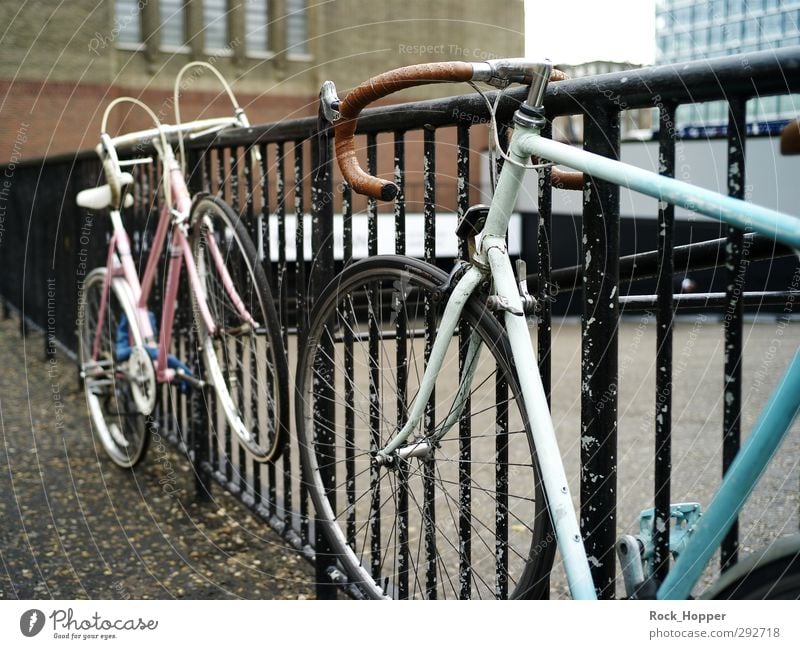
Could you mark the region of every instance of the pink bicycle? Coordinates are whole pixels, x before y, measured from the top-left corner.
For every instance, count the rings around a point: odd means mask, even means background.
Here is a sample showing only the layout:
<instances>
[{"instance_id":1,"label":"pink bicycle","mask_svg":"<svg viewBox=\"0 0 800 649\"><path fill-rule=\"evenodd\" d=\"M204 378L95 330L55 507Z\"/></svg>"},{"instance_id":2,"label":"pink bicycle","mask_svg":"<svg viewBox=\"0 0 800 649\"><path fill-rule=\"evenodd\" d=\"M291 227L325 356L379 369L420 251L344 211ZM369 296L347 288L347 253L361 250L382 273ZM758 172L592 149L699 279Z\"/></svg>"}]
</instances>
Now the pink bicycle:
<instances>
[{"instance_id":1,"label":"pink bicycle","mask_svg":"<svg viewBox=\"0 0 800 649\"><path fill-rule=\"evenodd\" d=\"M150 437L148 419L154 409L158 384L179 383L184 390L203 385L186 364L170 353L181 268L185 263L205 374L228 425L245 449L259 462L273 461L281 452L288 433L288 371L279 322L260 256L238 215L218 197L206 194L190 197L181 167L172 152L169 136L184 136L210 133L232 126L248 126L247 119L216 69L235 107L234 117L199 120L174 126L162 125L153 112L137 99L119 98L110 103L103 116L101 141L97 148L108 184L78 193L78 205L95 210L108 209L113 229L105 266L93 270L85 280L78 306L81 373L93 429L108 455L120 467L132 467L144 457ZM142 158L121 162L116 149L152 142L162 163L164 200L141 282L120 211L134 203L126 189L134 180L122 167L153 160ZM110 137L106 128L110 111L124 102L144 109L155 123L152 129ZM167 273L160 324L147 308L164 245L168 245Z\"/></svg>"}]
</instances>

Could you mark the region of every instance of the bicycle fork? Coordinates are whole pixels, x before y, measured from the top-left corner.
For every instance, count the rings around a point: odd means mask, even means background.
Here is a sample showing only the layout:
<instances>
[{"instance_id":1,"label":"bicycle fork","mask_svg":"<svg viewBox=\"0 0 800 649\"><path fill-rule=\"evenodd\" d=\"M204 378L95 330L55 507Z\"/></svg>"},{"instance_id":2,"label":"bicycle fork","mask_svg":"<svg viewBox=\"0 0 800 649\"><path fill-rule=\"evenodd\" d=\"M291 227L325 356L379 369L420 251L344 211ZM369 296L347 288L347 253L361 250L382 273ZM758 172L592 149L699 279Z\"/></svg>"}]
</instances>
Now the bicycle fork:
<instances>
[{"instance_id":1,"label":"bicycle fork","mask_svg":"<svg viewBox=\"0 0 800 649\"><path fill-rule=\"evenodd\" d=\"M471 386L471 382L479 353L479 342L474 334L470 340L465 374L460 383L456 397L448 415L434 439L423 440L403 446L422 418L427 403L431 395L448 347L448 342L453 336L463 308L474 290L483 279L484 274L477 266L471 266L456 284L447 302L433 345L427 366L424 372L418 393L413 403L406 423L387 445L376 453L375 462L379 465L391 464L396 453L398 457L405 459L412 457L427 456L435 439L442 436L459 418Z\"/></svg>"}]
</instances>

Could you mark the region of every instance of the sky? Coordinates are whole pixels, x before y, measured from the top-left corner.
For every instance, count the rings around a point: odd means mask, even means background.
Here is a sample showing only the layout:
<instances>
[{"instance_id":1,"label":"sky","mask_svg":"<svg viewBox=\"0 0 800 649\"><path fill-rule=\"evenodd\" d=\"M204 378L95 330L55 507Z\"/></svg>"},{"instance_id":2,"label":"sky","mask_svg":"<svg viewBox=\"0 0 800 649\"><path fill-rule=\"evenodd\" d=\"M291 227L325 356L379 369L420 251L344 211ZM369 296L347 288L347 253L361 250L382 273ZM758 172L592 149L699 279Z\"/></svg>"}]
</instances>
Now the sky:
<instances>
[{"instance_id":1,"label":"sky","mask_svg":"<svg viewBox=\"0 0 800 649\"><path fill-rule=\"evenodd\" d=\"M655 53L655 0L525 0L526 56L549 58L554 63L579 63L596 60L604 60L645 64L653 64Z\"/></svg>"}]
</instances>

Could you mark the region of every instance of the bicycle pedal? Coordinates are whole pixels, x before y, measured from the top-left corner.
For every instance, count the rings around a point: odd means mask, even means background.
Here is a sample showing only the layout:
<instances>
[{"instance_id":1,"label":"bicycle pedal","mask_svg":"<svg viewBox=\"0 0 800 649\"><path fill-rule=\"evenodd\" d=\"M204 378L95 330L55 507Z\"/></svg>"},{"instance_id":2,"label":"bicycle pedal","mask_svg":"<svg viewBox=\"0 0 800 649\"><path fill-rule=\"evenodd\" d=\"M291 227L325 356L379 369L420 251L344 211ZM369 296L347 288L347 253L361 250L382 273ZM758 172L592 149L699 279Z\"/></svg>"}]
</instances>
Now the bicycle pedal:
<instances>
[{"instance_id":1,"label":"bicycle pedal","mask_svg":"<svg viewBox=\"0 0 800 649\"><path fill-rule=\"evenodd\" d=\"M190 385L194 388L200 389L204 388L207 384L205 381L198 379L192 375L186 373L183 369L178 369L175 373L175 382L183 381Z\"/></svg>"},{"instance_id":2,"label":"bicycle pedal","mask_svg":"<svg viewBox=\"0 0 800 649\"><path fill-rule=\"evenodd\" d=\"M669 525L669 552L674 558L678 557L685 547L699 520L702 516L702 509L699 503L675 503L670 506ZM655 548L654 527L656 523L654 509L650 508L640 513L639 528L639 535L632 538L638 541L644 578L648 578L653 574L655 558ZM666 521L658 521L659 528L666 529Z\"/></svg>"}]
</instances>

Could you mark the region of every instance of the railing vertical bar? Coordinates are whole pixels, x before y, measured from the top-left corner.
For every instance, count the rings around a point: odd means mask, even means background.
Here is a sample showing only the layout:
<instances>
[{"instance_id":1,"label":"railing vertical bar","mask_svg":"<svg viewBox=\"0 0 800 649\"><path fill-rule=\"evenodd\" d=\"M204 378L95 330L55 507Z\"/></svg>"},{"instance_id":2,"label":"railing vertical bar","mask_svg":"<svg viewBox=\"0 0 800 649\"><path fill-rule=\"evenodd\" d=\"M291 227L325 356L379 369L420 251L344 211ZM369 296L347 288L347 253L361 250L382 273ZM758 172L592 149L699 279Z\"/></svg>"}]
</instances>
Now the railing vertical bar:
<instances>
[{"instance_id":1,"label":"railing vertical bar","mask_svg":"<svg viewBox=\"0 0 800 649\"><path fill-rule=\"evenodd\" d=\"M381 419L380 330L378 322L381 312L379 304L380 292L372 282L368 289L369 310L369 360L370 374L369 391L370 407L369 423L371 439L371 450L375 451L379 449L381 444ZM380 468L376 465L370 469L370 556L372 575L377 579L380 575L382 557L381 538L381 527ZM377 201L371 197L368 201L368 256L377 255L378 235ZM377 136L371 132L367 137L367 168L369 173L373 175L377 174Z\"/></svg>"},{"instance_id":2,"label":"railing vertical bar","mask_svg":"<svg viewBox=\"0 0 800 649\"><path fill-rule=\"evenodd\" d=\"M269 174L268 159L269 150L267 144L260 144L259 148L260 158L260 182L261 202L260 225L260 249L262 257L262 263L265 269L273 300L277 300L277 308L280 315L286 312L286 305L281 302L276 283L276 273L273 272L274 266L271 254ZM276 512L276 502L277 498L276 485L276 468L275 463L269 463L266 469L267 476L266 507L269 516L274 516ZM271 384L267 389L272 390Z\"/></svg>"},{"instance_id":3,"label":"railing vertical bar","mask_svg":"<svg viewBox=\"0 0 800 649\"><path fill-rule=\"evenodd\" d=\"M497 137L500 148L503 152L507 151L509 142L508 133L508 124L497 123ZM496 154L495 161L495 170L498 177L506 160L501 155Z\"/></svg>"},{"instance_id":4,"label":"railing vertical bar","mask_svg":"<svg viewBox=\"0 0 800 649\"><path fill-rule=\"evenodd\" d=\"M332 166L332 153L330 141L326 138L317 137L320 146L311 146L312 181L311 186L311 239L314 263L311 270L310 285L311 298L317 298L334 273L333 223L334 219ZM335 344L330 336L319 341L323 351L318 357L314 371L320 373L315 392L314 413L314 422L319 454L326 459L332 457L335 451L332 432L335 428L335 409L333 405L335 384L334 363L325 360L333 357ZM322 532L321 526L318 520L315 524L316 594L319 599L336 599L338 590L331 580L330 570L336 564L330 545ZM337 480L334 462L325 462L320 472L323 483L329 491L334 491ZM302 158L296 153L295 183L302 172ZM298 258L303 258L300 249L303 239L301 230L298 234ZM298 345L305 345L305 333L298 333ZM299 310L297 321L302 322L307 315ZM304 480L301 480L301 499L305 500ZM302 199L298 207L298 219L303 215ZM303 541L308 544L307 521ZM300 331L306 332L304 324ZM299 189L302 198L302 184Z\"/></svg>"},{"instance_id":5,"label":"railing vertical bar","mask_svg":"<svg viewBox=\"0 0 800 649\"><path fill-rule=\"evenodd\" d=\"M725 263L726 273L726 310L723 317L725 341L724 374L722 469L725 475L739 450L741 439L742 368L743 336L743 302L741 298L748 264L746 258L748 251L744 243L744 231L728 226ZM729 100L728 149L728 195L743 200L745 193L746 97L737 97ZM738 559L739 533L738 517L732 524L721 545L720 561L722 570L726 570L736 564Z\"/></svg>"},{"instance_id":6,"label":"railing vertical bar","mask_svg":"<svg viewBox=\"0 0 800 649\"><path fill-rule=\"evenodd\" d=\"M552 263L551 258L552 234L552 176L550 167L546 167L539 172L537 186L539 217L537 225L536 252L538 311L537 343L538 351L538 365L548 405L551 406L551 395L552 373L551 369L552 329L552 305L557 291L551 282ZM550 597L549 574L545 579L547 583L542 585L541 592L543 597ZM553 538L551 520L547 517L546 525L547 533L545 538ZM555 553L555 543L551 541L540 552ZM550 138L552 134L552 128L549 122L543 130L543 136Z\"/></svg>"},{"instance_id":7,"label":"railing vertical bar","mask_svg":"<svg viewBox=\"0 0 800 649\"><path fill-rule=\"evenodd\" d=\"M538 347L538 365L548 404L550 406L551 392L551 353L552 313L552 302L555 297L553 287L550 281L551 267L552 207L552 178L550 167L545 167L539 172L538 183L538 201L539 213L537 239L537 261L538 327L537 331ZM543 131L543 137L552 137L552 128L549 123Z\"/></svg>"},{"instance_id":8,"label":"railing vertical bar","mask_svg":"<svg viewBox=\"0 0 800 649\"><path fill-rule=\"evenodd\" d=\"M224 149L220 148L215 148L216 156L216 194L222 198L228 200L226 189L226 179L225 160Z\"/></svg>"},{"instance_id":9,"label":"railing vertical bar","mask_svg":"<svg viewBox=\"0 0 800 649\"><path fill-rule=\"evenodd\" d=\"M373 198L368 198L368 256L378 255L378 218L377 201ZM367 168L369 173L373 175L377 175L377 136L373 133L367 134Z\"/></svg>"},{"instance_id":10,"label":"railing vertical bar","mask_svg":"<svg viewBox=\"0 0 800 649\"><path fill-rule=\"evenodd\" d=\"M259 224L257 245L274 300L277 297L274 274L272 270L270 243L270 230L269 226L270 216L270 197L268 163L267 159L268 149L265 143L258 147L260 158L260 180L259 184L261 204L261 208L259 216Z\"/></svg>"},{"instance_id":11,"label":"railing vertical bar","mask_svg":"<svg viewBox=\"0 0 800 649\"><path fill-rule=\"evenodd\" d=\"M619 187L591 177L584 184L583 230L584 280L582 324L581 491L581 526L599 598L613 599L615 594L616 489L617 425L617 339L618 319ZM584 149L617 159L619 148L619 112L603 104L586 106L584 118Z\"/></svg>"},{"instance_id":12,"label":"railing vertical bar","mask_svg":"<svg viewBox=\"0 0 800 649\"><path fill-rule=\"evenodd\" d=\"M656 385L655 408L654 520L653 525L655 579L660 582L665 578L669 569L670 504L671 498L671 434L672 412L672 347L674 310L673 306L674 244L674 205L660 202L658 217L658 240L659 274L657 282L658 304L656 318ZM663 105L659 111L659 173L672 178L675 174L675 105Z\"/></svg>"},{"instance_id":13,"label":"railing vertical bar","mask_svg":"<svg viewBox=\"0 0 800 649\"><path fill-rule=\"evenodd\" d=\"M424 459L423 464L423 515L424 543L426 566L426 579L425 586L427 599L436 599L438 594L437 583L437 563L435 525L435 485L434 481L435 467L432 459ZM436 145L434 128L424 128L423 158L424 241L424 260L429 263L435 263L435 222L436 214L435 159ZM436 329L436 306L426 294L424 305L425 327L425 344L424 359L426 368L429 361ZM425 408L424 425L426 435L432 435L435 429L435 387Z\"/></svg>"},{"instance_id":14,"label":"railing vertical bar","mask_svg":"<svg viewBox=\"0 0 800 649\"><path fill-rule=\"evenodd\" d=\"M211 193L212 191L211 185L212 171L212 160L211 149L206 149L201 159L202 186L202 190Z\"/></svg>"},{"instance_id":15,"label":"railing vertical bar","mask_svg":"<svg viewBox=\"0 0 800 649\"><path fill-rule=\"evenodd\" d=\"M343 237L343 260L345 265L352 263L353 247L353 224L352 201L352 190L350 186L345 184L342 190Z\"/></svg>"},{"instance_id":16,"label":"railing vertical bar","mask_svg":"<svg viewBox=\"0 0 800 649\"><path fill-rule=\"evenodd\" d=\"M407 599L409 595L408 589L409 573L409 558L408 463L401 460L398 464L397 497L398 552L397 563L397 587L399 599ZM394 181L399 190L394 203L395 229L395 252L399 255L405 254L406 225L405 220L405 132L394 132ZM407 411L407 310L402 308L397 311L395 324L396 344L397 416L396 424L399 430L406 421Z\"/></svg>"},{"instance_id":17,"label":"railing vertical bar","mask_svg":"<svg viewBox=\"0 0 800 649\"><path fill-rule=\"evenodd\" d=\"M231 194L230 205L237 217L241 219L246 230L251 232L251 224L248 220L246 210L242 210L240 191L240 147L232 147L227 151L230 158L230 188ZM249 406L245 402L247 395L244 387L247 379L244 375L244 358L237 360L236 374L237 378L237 393L235 397L236 404L244 418ZM237 439L238 455L238 462L234 469L238 476L238 487L242 495L247 494L247 455L245 447ZM239 260L240 266L238 270L241 276L246 277L243 260Z\"/></svg>"},{"instance_id":18,"label":"railing vertical bar","mask_svg":"<svg viewBox=\"0 0 800 649\"><path fill-rule=\"evenodd\" d=\"M224 418L221 417L223 457L219 457L219 462L224 465L222 469L228 482L232 481L232 449L231 430ZM227 189L225 163L225 149L221 148L214 149L216 156L216 195L224 199L229 201ZM227 365L228 352L224 349L223 358ZM221 419L217 416L217 423ZM229 368L225 367L226 373ZM220 344L215 341L215 345Z\"/></svg>"},{"instance_id":19,"label":"railing vertical bar","mask_svg":"<svg viewBox=\"0 0 800 649\"><path fill-rule=\"evenodd\" d=\"M276 158L276 208L278 223L278 288L279 300L282 307L280 315L284 348L288 349L288 286L286 251L286 226L285 145L280 141L277 145ZM291 528L292 518L292 473L290 452L290 447L286 446L282 455L283 491L283 506L282 519L287 529Z\"/></svg>"},{"instance_id":20,"label":"railing vertical bar","mask_svg":"<svg viewBox=\"0 0 800 649\"><path fill-rule=\"evenodd\" d=\"M508 414L508 384L503 372L497 371L495 381L496 407L495 461L496 469L495 483L496 487L495 522L495 596L499 599L508 599L508 573L509 569L508 536L508 520L509 516L508 499L508 471L509 449Z\"/></svg>"},{"instance_id":21,"label":"railing vertical bar","mask_svg":"<svg viewBox=\"0 0 800 649\"><path fill-rule=\"evenodd\" d=\"M468 396L459 419L459 582L459 599L471 599L472 568L471 563L472 520L471 433L471 400ZM469 174L470 140L469 125L459 124L457 128L456 189L457 216L459 220L466 212L469 206ZM462 320L459 329L459 376L463 378L468 369L466 363L470 337L472 330L466 321ZM459 257L465 259L468 254L465 240L459 239ZM499 469L495 478L499 486L503 479Z\"/></svg>"},{"instance_id":22,"label":"railing vertical bar","mask_svg":"<svg viewBox=\"0 0 800 649\"><path fill-rule=\"evenodd\" d=\"M148 229L152 232L155 228L160 216L159 210L163 201L163 165L161 159L157 159L152 166L154 171L153 186L153 200L154 214L145 222L141 222L135 225L131 233L135 251L138 247L137 237L146 236ZM160 257L155 279L152 286L150 308L159 322L163 313L163 297L162 290L166 276L168 261L168 254L165 250ZM159 428L159 433L163 436L169 435L169 410L166 396L168 388L167 384L163 384L156 389L160 393L157 400L157 414L156 418ZM138 273L142 272L144 268L144 260L134 252Z\"/></svg>"},{"instance_id":23,"label":"railing vertical bar","mask_svg":"<svg viewBox=\"0 0 800 649\"><path fill-rule=\"evenodd\" d=\"M405 132L398 131L394 133L394 182L398 188L398 192L394 204L395 230L395 253L399 255L404 255L406 251L406 213L405 190L405 178L406 172L405 165Z\"/></svg>"},{"instance_id":24,"label":"railing vertical bar","mask_svg":"<svg viewBox=\"0 0 800 649\"><path fill-rule=\"evenodd\" d=\"M304 245L305 237L304 208L303 157L303 141L296 141L293 146L294 156L294 209L296 221L295 240L296 253L295 262L295 293L297 316L296 320L297 324L298 336L302 339L306 330L306 318L300 316L307 313L306 280L305 255L305 249Z\"/></svg>"},{"instance_id":25,"label":"railing vertical bar","mask_svg":"<svg viewBox=\"0 0 800 649\"><path fill-rule=\"evenodd\" d=\"M259 249L260 230L255 213L254 198L253 165L254 161L253 156L254 147L246 146L243 152L242 162L245 185L245 215L247 230L257 250ZM259 435L261 425L259 420L260 400L259 395L261 391L257 378L257 389L255 394L251 393L249 406L250 410L251 423L255 436ZM251 459L252 482L251 487L254 506L259 506L261 499L261 463ZM258 363L258 352L253 350L250 354L249 365L250 373L257 373Z\"/></svg>"},{"instance_id":26,"label":"railing vertical bar","mask_svg":"<svg viewBox=\"0 0 800 649\"><path fill-rule=\"evenodd\" d=\"M307 297L306 269L305 258L305 224L304 187L304 172L303 141L299 140L294 143L294 202L296 222L295 241L296 246L295 281L295 304L298 341L305 341L307 316L309 312L309 301ZM309 537L308 492L305 482L301 480L299 489L300 527L300 534L303 544L308 544Z\"/></svg>"},{"instance_id":27,"label":"railing vertical bar","mask_svg":"<svg viewBox=\"0 0 800 649\"><path fill-rule=\"evenodd\" d=\"M354 360L353 347L354 341L353 330L355 324L352 319L353 314L350 308L344 308L341 313L345 321L343 346L345 422L345 495L347 507L346 532L348 543L354 548L356 541L356 491L355 434L355 411L354 407L355 395ZM345 185L343 189L342 205L343 223L343 257L345 265L351 261L353 252L352 203L352 191L349 185Z\"/></svg>"}]
</instances>

